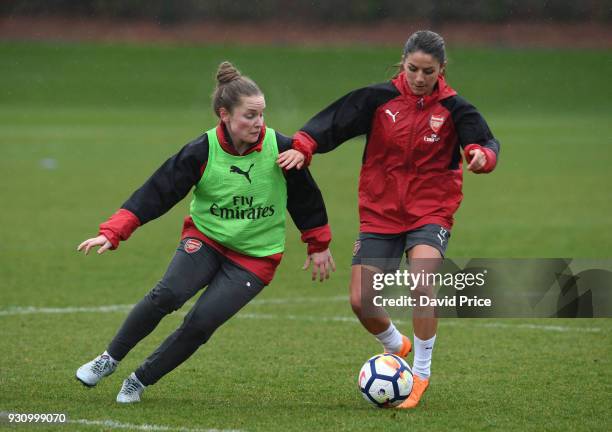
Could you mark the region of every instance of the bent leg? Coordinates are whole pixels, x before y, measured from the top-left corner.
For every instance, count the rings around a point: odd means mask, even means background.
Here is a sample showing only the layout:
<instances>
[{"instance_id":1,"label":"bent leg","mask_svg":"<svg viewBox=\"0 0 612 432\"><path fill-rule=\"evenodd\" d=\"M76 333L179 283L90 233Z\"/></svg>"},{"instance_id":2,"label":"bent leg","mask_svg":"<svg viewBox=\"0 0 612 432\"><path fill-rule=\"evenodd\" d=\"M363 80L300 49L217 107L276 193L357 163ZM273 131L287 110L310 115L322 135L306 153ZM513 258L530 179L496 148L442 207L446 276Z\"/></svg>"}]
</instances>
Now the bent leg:
<instances>
[{"instance_id":1,"label":"bent leg","mask_svg":"<svg viewBox=\"0 0 612 432\"><path fill-rule=\"evenodd\" d=\"M397 339L402 337L397 333L393 332L391 328L391 321L385 309L374 304L374 297L380 294L373 289L374 281L374 274L396 270L399 266L404 250L404 235L391 234L360 233L355 245L353 253L350 289L350 302L353 311L364 327L372 334L376 336L390 329Z\"/></svg>"},{"instance_id":2,"label":"bent leg","mask_svg":"<svg viewBox=\"0 0 612 432\"><path fill-rule=\"evenodd\" d=\"M196 303L185 318L181 326L163 342L135 372L139 380L147 386L155 383L161 378L186 360L203 344L208 340L215 331L219 327L233 316L256 296L264 288L264 284L251 273L227 260L225 260L208 287L201 295Z\"/></svg>"},{"instance_id":3,"label":"bent leg","mask_svg":"<svg viewBox=\"0 0 612 432\"><path fill-rule=\"evenodd\" d=\"M353 311L365 329L369 332L374 335L380 334L389 328L391 322L387 313L384 308L374 305L373 299L374 295L373 284L373 278L375 273L379 273L382 271L374 267L357 264L352 266L350 286L350 302Z\"/></svg>"},{"instance_id":4,"label":"bent leg","mask_svg":"<svg viewBox=\"0 0 612 432\"><path fill-rule=\"evenodd\" d=\"M185 251L186 238L180 244L164 276L144 298L134 306L108 347L107 352L116 360L122 360L137 343L153 331L163 317L181 308L183 304L211 281L221 264L221 256L213 249L204 244L196 252L190 253Z\"/></svg>"}]
</instances>

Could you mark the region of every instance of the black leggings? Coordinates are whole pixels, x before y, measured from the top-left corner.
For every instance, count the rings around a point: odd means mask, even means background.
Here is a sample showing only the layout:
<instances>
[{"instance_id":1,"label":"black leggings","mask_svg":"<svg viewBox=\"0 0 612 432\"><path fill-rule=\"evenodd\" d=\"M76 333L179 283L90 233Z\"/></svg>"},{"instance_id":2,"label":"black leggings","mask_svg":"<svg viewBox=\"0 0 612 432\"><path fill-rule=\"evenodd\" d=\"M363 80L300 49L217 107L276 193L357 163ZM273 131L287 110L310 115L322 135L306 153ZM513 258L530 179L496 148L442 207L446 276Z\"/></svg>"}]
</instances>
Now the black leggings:
<instances>
[{"instance_id":1,"label":"black leggings","mask_svg":"<svg viewBox=\"0 0 612 432\"><path fill-rule=\"evenodd\" d=\"M141 365L135 372L139 380L145 385L153 384L188 358L211 337L215 330L234 315L260 292L264 287L264 283L250 272L235 264L204 243L200 249L191 253L186 252L185 244L189 239L184 239L180 244L164 276L157 284L131 311L107 349L108 353L116 360L121 360L136 344L153 331L163 317L177 310L203 287L208 286L185 317L182 325L171 334ZM191 240L196 246L202 242Z\"/></svg>"}]
</instances>

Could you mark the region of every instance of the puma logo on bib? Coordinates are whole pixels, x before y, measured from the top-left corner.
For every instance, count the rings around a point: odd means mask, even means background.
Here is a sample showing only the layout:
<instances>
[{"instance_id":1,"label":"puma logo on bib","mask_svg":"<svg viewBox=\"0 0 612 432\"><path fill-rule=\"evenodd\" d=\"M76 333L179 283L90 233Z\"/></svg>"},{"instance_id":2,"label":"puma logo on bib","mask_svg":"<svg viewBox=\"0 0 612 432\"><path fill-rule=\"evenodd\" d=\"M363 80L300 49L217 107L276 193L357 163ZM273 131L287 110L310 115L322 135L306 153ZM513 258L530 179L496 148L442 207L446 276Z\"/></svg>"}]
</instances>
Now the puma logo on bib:
<instances>
[{"instance_id":1,"label":"puma logo on bib","mask_svg":"<svg viewBox=\"0 0 612 432\"><path fill-rule=\"evenodd\" d=\"M230 173L237 173L237 174L245 176L249 183L252 183L249 174L254 165L255 164L251 164L248 170L244 171L240 168L234 165L230 165Z\"/></svg>"}]
</instances>

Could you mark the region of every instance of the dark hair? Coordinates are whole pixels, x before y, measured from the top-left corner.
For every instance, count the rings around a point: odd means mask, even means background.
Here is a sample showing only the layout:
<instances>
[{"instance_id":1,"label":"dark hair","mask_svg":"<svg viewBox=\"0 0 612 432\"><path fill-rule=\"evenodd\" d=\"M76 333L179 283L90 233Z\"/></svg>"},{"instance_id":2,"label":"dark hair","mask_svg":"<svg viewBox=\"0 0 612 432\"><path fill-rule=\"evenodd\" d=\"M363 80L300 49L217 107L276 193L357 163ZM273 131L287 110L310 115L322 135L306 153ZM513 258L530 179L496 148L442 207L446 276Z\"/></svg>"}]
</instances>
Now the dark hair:
<instances>
[{"instance_id":1,"label":"dark hair","mask_svg":"<svg viewBox=\"0 0 612 432\"><path fill-rule=\"evenodd\" d=\"M261 91L255 82L243 75L228 61L223 61L219 66L217 70L216 77L217 84L212 96L212 104L214 112L220 117L219 108L224 108L231 113L234 107L240 103L243 96L249 96L262 95Z\"/></svg>"},{"instance_id":2,"label":"dark hair","mask_svg":"<svg viewBox=\"0 0 612 432\"><path fill-rule=\"evenodd\" d=\"M425 30L414 32L407 40L403 49L402 62L403 63L408 55L415 52L420 51L433 57L442 65L446 62L446 56L445 43L443 37L433 31Z\"/></svg>"}]
</instances>

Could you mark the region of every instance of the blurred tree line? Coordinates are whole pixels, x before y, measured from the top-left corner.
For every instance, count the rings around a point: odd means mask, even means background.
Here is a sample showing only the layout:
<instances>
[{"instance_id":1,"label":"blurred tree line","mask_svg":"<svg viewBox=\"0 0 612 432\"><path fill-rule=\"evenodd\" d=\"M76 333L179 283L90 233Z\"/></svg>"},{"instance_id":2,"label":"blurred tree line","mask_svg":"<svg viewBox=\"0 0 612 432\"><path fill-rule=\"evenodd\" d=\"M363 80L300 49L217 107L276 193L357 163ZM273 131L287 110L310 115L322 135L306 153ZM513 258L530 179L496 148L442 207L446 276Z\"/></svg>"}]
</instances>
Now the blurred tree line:
<instances>
[{"instance_id":1,"label":"blurred tree line","mask_svg":"<svg viewBox=\"0 0 612 432\"><path fill-rule=\"evenodd\" d=\"M235 21L261 19L334 23L367 22L382 20L425 20L435 23L446 21L469 21L502 22L521 20L584 21L609 22L612 18L612 0L469 0L463 1L441 0L305 0L286 1L280 0L232 0L228 1L188 0L1 0L0 5L0 15L71 16L130 19L150 19L168 25L185 21L202 20L230 20Z\"/></svg>"}]
</instances>

